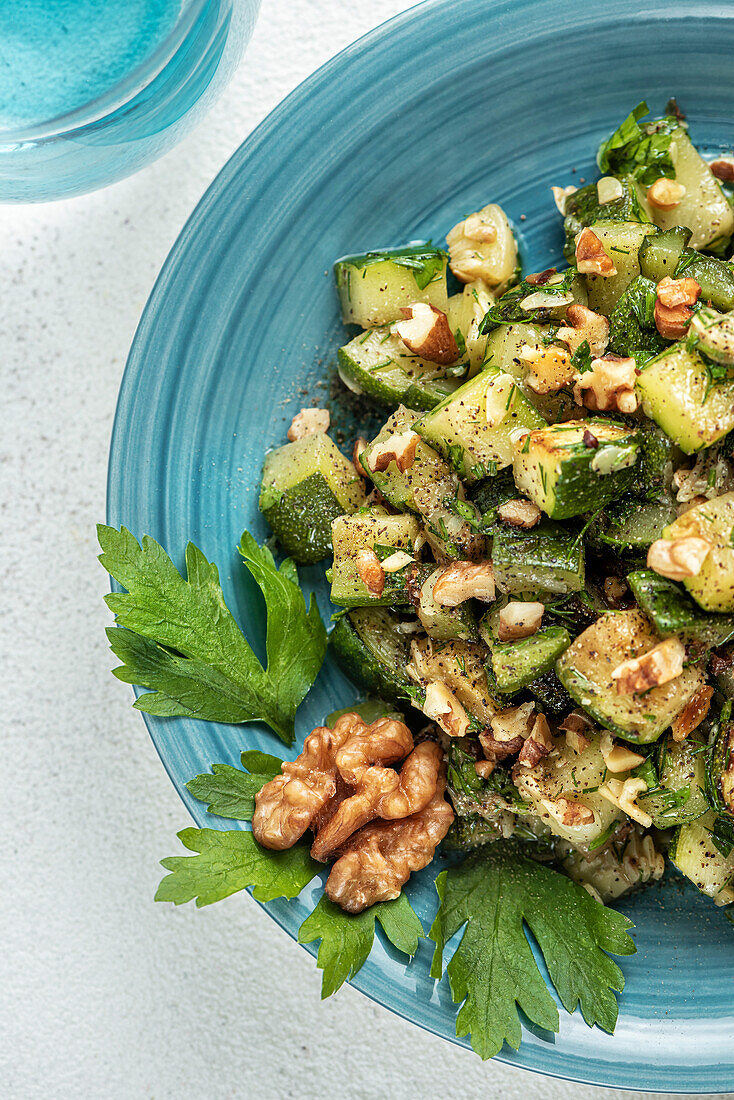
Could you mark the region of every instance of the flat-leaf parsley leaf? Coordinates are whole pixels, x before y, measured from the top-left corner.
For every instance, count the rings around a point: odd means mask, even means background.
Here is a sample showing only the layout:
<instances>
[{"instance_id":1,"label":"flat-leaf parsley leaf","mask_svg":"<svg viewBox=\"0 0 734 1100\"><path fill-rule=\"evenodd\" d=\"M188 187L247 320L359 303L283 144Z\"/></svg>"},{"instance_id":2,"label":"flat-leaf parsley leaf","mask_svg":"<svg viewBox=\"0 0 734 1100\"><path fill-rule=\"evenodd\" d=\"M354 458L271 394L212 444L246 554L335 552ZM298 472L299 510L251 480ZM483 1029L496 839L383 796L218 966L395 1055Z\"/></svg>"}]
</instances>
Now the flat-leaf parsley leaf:
<instances>
[{"instance_id":1,"label":"flat-leaf parsley leaf","mask_svg":"<svg viewBox=\"0 0 734 1100\"><path fill-rule=\"evenodd\" d=\"M321 939L316 963L322 971L322 999L332 994L359 971L367 959L372 947L375 929L375 919L379 922L391 943L402 952L412 957L417 950L419 939L424 936L423 925L403 893L397 899L376 904L356 915L347 914L323 894L314 910L301 925L298 936L299 942L304 944Z\"/></svg>"},{"instance_id":2,"label":"flat-leaf parsley leaf","mask_svg":"<svg viewBox=\"0 0 734 1100\"><path fill-rule=\"evenodd\" d=\"M271 851L260 846L250 831L188 828L177 834L183 845L196 854L192 856L175 856L161 860L161 865L170 872L161 882L154 900L183 904L195 899L197 907L214 903L248 887L253 887L253 896L259 901L266 902L280 897L295 898L322 867L311 858L306 844L299 844L284 851Z\"/></svg>"},{"instance_id":3,"label":"flat-leaf parsley leaf","mask_svg":"<svg viewBox=\"0 0 734 1100\"><path fill-rule=\"evenodd\" d=\"M256 795L264 785L280 772L282 760L256 750L242 752L241 759L244 770L220 763L211 765L211 772L196 776L185 785L196 800L208 803L207 809L209 813L232 819L250 821L253 815Z\"/></svg>"},{"instance_id":4,"label":"flat-leaf parsley leaf","mask_svg":"<svg viewBox=\"0 0 734 1100\"><path fill-rule=\"evenodd\" d=\"M185 550L187 580L182 577L163 548L147 535L140 545L128 530L99 525L100 562L127 592L110 594L105 599L120 625L107 631L112 650L124 663L114 673L119 679L151 690L134 704L138 709L161 716L187 716L232 723L264 720L287 745L294 741L294 713L315 679L324 658L327 636L313 596L307 607L293 562L287 561L278 569L268 548L259 546L248 532L243 534L239 552L263 593L267 611L267 668L263 667L225 604L216 566L191 542Z\"/></svg>"},{"instance_id":5,"label":"flat-leaf parsley leaf","mask_svg":"<svg viewBox=\"0 0 734 1100\"><path fill-rule=\"evenodd\" d=\"M485 1059L499 1053L505 1041L516 1050L522 1040L518 1006L532 1022L552 1032L559 1029L558 1009L541 975L523 927L529 926L544 956L550 977L564 1007L572 1013L579 1004L586 1023L613 1032L618 1010L614 990L620 991L625 983L620 969L604 952L626 955L636 950L627 933L631 921L595 901L582 887L546 866L526 858L515 846L493 845L467 858L461 865L441 873L436 881L441 906L429 934L436 944L431 974L437 978L442 975L444 945L466 924L460 943L446 968L454 1001L463 1004L457 1016L456 1035L470 1035L473 1048Z\"/></svg>"}]
</instances>

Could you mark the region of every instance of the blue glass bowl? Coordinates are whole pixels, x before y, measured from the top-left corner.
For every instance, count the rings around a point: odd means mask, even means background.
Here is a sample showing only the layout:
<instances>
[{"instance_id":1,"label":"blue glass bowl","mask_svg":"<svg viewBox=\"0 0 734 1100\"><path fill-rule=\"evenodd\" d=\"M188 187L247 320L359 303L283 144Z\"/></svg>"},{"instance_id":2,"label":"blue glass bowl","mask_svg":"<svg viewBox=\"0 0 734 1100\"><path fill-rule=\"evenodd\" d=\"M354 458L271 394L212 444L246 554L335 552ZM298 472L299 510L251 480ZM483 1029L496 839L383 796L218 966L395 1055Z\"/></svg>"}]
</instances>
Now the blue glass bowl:
<instances>
[{"instance_id":1,"label":"blue glass bowl","mask_svg":"<svg viewBox=\"0 0 734 1100\"><path fill-rule=\"evenodd\" d=\"M96 0L8 0L0 12L0 202L46 201L92 191L136 172L175 145L211 105L233 73L252 34L261 0L118 0L101 4Z\"/></svg>"},{"instance_id":2,"label":"blue glass bowl","mask_svg":"<svg viewBox=\"0 0 734 1100\"><path fill-rule=\"evenodd\" d=\"M690 118L695 140L716 149L734 140L734 92L729 74L734 46L734 10L695 0L676 5L619 0L601 6L566 0L471 0L450 4L433 0L388 23L339 55L297 89L245 142L203 198L167 261L140 324L121 389L109 467L109 521L158 538L179 560L190 537L220 566L227 601L256 642L262 643L262 608L234 551L243 528L267 536L257 510L258 482L264 449L282 442L291 415L313 398L327 398L336 349L344 340L329 268L338 254L419 238L441 239L458 217L494 199L514 218L526 267L536 271L561 257L560 221L548 188L593 176L596 145L642 97L658 112L673 93ZM628 900L623 909L635 920L638 954L621 962L627 979L615 1036L588 1029L579 1015L562 1014L559 1036L526 1031L520 1051L503 1050L501 1060L574 1080L638 1089L707 1092L734 1090L734 962L732 924L680 878L672 877ZM150 733L175 786L200 826L213 822L184 789L185 781L215 761L235 762L245 745L279 752L276 739L264 729L146 718ZM453 1042L456 1012L445 984L429 980L426 945L410 967L380 940L354 984L371 998ZM300 738L355 692L335 666L328 662L297 718ZM293 937L318 891L311 886L298 900L265 906ZM436 908L431 869L411 878L408 894L427 926ZM331 608L319 567L301 571L327 616Z\"/></svg>"}]
</instances>

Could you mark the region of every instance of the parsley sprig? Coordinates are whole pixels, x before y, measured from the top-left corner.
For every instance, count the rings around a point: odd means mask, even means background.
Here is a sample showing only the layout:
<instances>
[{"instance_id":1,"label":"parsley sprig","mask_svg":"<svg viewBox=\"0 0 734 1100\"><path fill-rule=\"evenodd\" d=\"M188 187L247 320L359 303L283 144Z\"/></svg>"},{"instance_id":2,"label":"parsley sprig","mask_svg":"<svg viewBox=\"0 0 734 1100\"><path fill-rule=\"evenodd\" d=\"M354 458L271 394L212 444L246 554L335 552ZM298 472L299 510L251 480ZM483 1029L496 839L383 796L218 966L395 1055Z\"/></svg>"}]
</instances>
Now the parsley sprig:
<instances>
[{"instance_id":1,"label":"parsley sprig","mask_svg":"<svg viewBox=\"0 0 734 1100\"><path fill-rule=\"evenodd\" d=\"M113 672L119 679L150 690L135 702L137 709L159 716L187 716L228 723L264 720L287 745L294 741L294 714L316 678L324 658L327 638L313 595L308 606L298 583L296 568L288 559L278 569L268 548L259 546L249 533L244 532L239 549L246 566L262 592L267 609L266 668L262 666L225 603L217 569L192 542L186 548L186 579L180 574L160 544L146 535L139 544L127 529L98 526L102 565L127 592L113 592L105 598L119 625L106 631L113 651L123 664Z\"/></svg>"},{"instance_id":2,"label":"parsley sprig","mask_svg":"<svg viewBox=\"0 0 734 1100\"><path fill-rule=\"evenodd\" d=\"M670 153L671 136L680 123L674 116L667 116L640 126L638 121L650 112L647 103L643 101L638 104L617 129L598 149L597 162L601 172L617 176L629 174L635 176L643 185L650 185L659 177L675 178L675 169Z\"/></svg>"},{"instance_id":3,"label":"parsley sprig","mask_svg":"<svg viewBox=\"0 0 734 1100\"><path fill-rule=\"evenodd\" d=\"M541 950L551 980L565 1009L572 1013L579 1005L586 1023L613 1032L619 1010L614 993L624 987L623 973L606 952L627 956L636 950L627 932L632 922L595 901L582 887L549 868L522 855L517 846L494 844L470 856L459 866L439 874L436 883L441 905L429 934L436 944L431 974L437 979L442 975L444 946L464 926L464 933L446 969L454 1002L461 1003L456 1026L457 1037L470 1035L473 1048L485 1059L497 1054L505 1042L517 1050L522 1037L518 1008L536 1025L556 1033L559 1027L558 1009L540 973L524 927L529 928Z\"/></svg>"}]
</instances>

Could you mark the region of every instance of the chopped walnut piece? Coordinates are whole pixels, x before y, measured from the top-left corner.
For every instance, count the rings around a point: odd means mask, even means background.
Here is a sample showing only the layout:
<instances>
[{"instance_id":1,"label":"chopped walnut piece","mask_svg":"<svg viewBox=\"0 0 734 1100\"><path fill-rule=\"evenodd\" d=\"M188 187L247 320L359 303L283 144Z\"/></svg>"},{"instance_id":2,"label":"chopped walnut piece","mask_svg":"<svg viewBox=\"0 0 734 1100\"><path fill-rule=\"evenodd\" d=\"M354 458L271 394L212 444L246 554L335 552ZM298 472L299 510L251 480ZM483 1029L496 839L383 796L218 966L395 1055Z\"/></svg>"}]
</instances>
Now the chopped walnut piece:
<instances>
[{"instance_id":1,"label":"chopped walnut piece","mask_svg":"<svg viewBox=\"0 0 734 1100\"><path fill-rule=\"evenodd\" d=\"M653 207L662 210L670 210L679 205L686 193L685 186L672 179L660 177L647 189L647 199Z\"/></svg>"},{"instance_id":2,"label":"chopped walnut piece","mask_svg":"<svg viewBox=\"0 0 734 1100\"><path fill-rule=\"evenodd\" d=\"M535 703L530 701L498 712L491 717L490 729L479 733L479 741L488 760L497 763L519 753L533 726L535 717Z\"/></svg>"},{"instance_id":3,"label":"chopped walnut piece","mask_svg":"<svg viewBox=\"0 0 734 1100\"><path fill-rule=\"evenodd\" d=\"M541 799L541 803L545 810L561 824L567 827L583 826L594 823L594 814L591 808L578 801L561 797L555 800Z\"/></svg>"},{"instance_id":4,"label":"chopped walnut piece","mask_svg":"<svg viewBox=\"0 0 734 1100\"><path fill-rule=\"evenodd\" d=\"M694 305L701 293L701 286L694 278L686 278L676 279L666 276L657 285L657 298L665 307L674 307L680 305Z\"/></svg>"},{"instance_id":5,"label":"chopped walnut piece","mask_svg":"<svg viewBox=\"0 0 734 1100\"><path fill-rule=\"evenodd\" d=\"M405 760L399 772L389 767L373 766L339 769L346 782L354 781L356 788L353 794L343 800L327 825L317 834L311 849L311 856L322 863L328 860L361 827L376 818L395 820L407 817L424 809L435 793L444 755L440 746L431 740L417 746Z\"/></svg>"},{"instance_id":6,"label":"chopped walnut piece","mask_svg":"<svg viewBox=\"0 0 734 1100\"><path fill-rule=\"evenodd\" d=\"M689 701L683 711L673 721L671 727L673 740L677 742L682 742L693 732L698 728L708 713L714 692L714 688L708 684L698 690Z\"/></svg>"},{"instance_id":7,"label":"chopped walnut piece","mask_svg":"<svg viewBox=\"0 0 734 1100\"><path fill-rule=\"evenodd\" d=\"M637 409L637 398L634 390L636 378L636 364L634 358L622 358L610 353L602 357L593 359L591 365L591 370L585 371L578 379L574 387L574 397L577 403L586 407L593 411L617 411L629 414Z\"/></svg>"},{"instance_id":8,"label":"chopped walnut piece","mask_svg":"<svg viewBox=\"0 0 734 1100\"><path fill-rule=\"evenodd\" d=\"M585 341L588 345L592 356L601 356L606 350L609 339L609 320L601 314L595 312L582 305L574 303L569 306L566 312L567 325L560 327L555 337L567 344L572 353L576 353Z\"/></svg>"},{"instance_id":9,"label":"chopped walnut piece","mask_svg":"<svg viewBox=\"0 0 734 1100\"><path fill-rule=\"evenodd\" d=\"M581 728L566 727L564 731L567 745L578 754L583 753L590 743L590 742Z\"/></svg>"},{"instance_id":10,"label":"chopped walnut piece","mask_svg":"<svg viewBox=\"0 0 734 1100\"><path fill-rule=\"evenodd\" d=\"M364 547L356 554L355 563L358 575L367 588L370 595L380 599L383 593L385 584L385 572L382 565L373 549Z\"/></svg>"},{"instance_id":11,"label":"chopped walnut piece","mask_svg":"<svg viewBox=\"0 0 734 1100\"><path fill-rule=\"evenodd\" d=\"M258 843L271 850L282 850L292 847L324 809L336 793L337 783L336 753L349 738L365 729L365 724L357 713L348 713L338 719L333 729L318 727L305 739L302 751L294 761L283 763L281 773L262 787L255 797L255 809L252 820L252 831Z\"/></svg>"},{"instance_id":12,"label":"chopped walnut piece","mask_svg":"<svg viewBox=\"0 0 734 1100\"><path fill-rule=\"evenodd\" d=\"M447 315L436 307L424 302L416 302L407 307L402 307L401 311L406 319L396 324L394 330L408 351L426 360L444 365L452 364L458 360L460 355L457 343L449 325Z\"/></svg>"},{"instance_id":13,"label":"chopped walnut piece","mask_svg":"<svg viewBox=\"0 0 734 1100\"><path fill-rule=\"evenodd\" d=\"M654 318L657 330L664 339L677 340L686 335L693 313L688 305L680 305L673 307L667 307L660 300L656 299L654 309Z\"/></svg>"},{"instance_id":14,"label":"chopped walnut piece","mask_svg":"<svg viewBox=\"0 0 734 1100\"><path fill-rule=\"evenodd\" d=\"M412 872L427 866L433 858L436 848L447 832L454 818L453 810L444 798L446 769L442 768L431 801L420 811L399 821L384 821L368 824L349 840L343 853L333 866L325 887L327 897L349 913L358 913L378 902L396 898Z\"/></svg>"},{"instance_id":15,"label":"chopped walnut piece","mask_svg":"<svg viewBox=\"0 0 734 1100\"><path fill-rule=\"evenodd\" d=\"M600 740L600 750L607 769L613 773L618 773L631 770L644 762L645 757L622 745L615 745L612 735L604 732Z\"/></svg>"},{"instance_id":16,"label":"chopped walnut piece","mask_svg":"<svg viewBox=\"0 0 734 1100\"><path fill-rule=\"evenodd\" d=\"M597 182L597 197L600 205L604 205L622 198L624 193L624 189L620 180L612 176L603 176Z\"/></svg>"},{"instance_id":17,"label":"chopped walnut piece","mask_svg":"<svg viewBox=\"0 0 734 1100\"><path fill-rule=\"evenodd\" d=\"M575 253L578 273L599 275L606 278L618 274L612 260L605 250L601 240L588 226L582 230L576 243Z\"/></svg>"},{"instance_id":18,"label":"chopped walnut piece","mask_svg":"<svg viewBox=\"0 0 734 1100\"><path fill-rule=\"evenodd\" d=\"M555 204L559 212L565 216L565 207L567 198L578 190L575 186L571 185L564 188L557 186L552 186L551 190L553 194Z\"/></svg>"},{"instance_id":19,"label":"chopped walnut piece","mask_svg":"<svg viewBox=\"0 0 734 1100\"><path fill-rule=\"evenodd\" d=\"M590 745L590 741L586 734L592 729L592 724L586 715L578 711L571 711L558 727L558 732L564 732L568 746L573 749L576 753L580 754Z\"/></svg>"},{"instance_id":20,"label":"chopped walnut piece","mask_svg":"<svg viewBox=\"0 0 734 1100\"><path fill-rule=\"evenodd\" d=\"M398 470L403 473L412 466L418 445L421 441L421 437L411 430L393 434L374 445L366 459L367 465L372 472L381 472L387 470L391 462L395 462Z\"/></svg>"},{"instance_id":21,"label":"chopped walnut piece","mask_svg":"<svg viewBox=\"0 0 734 1100\"><path fill-rule=\"evenodd\" d=\"M734 182L734 158L730 157L720 157L710 163L710 168L714 177L720 181L729 183Z\"/></svg>"},{"instance_id":22,"label":"chopped walnut piece","mask_svg":"<svg viewBox=\"0 0 734 1100\"><path fill-rule=\"evenodd\" d=\"M434 583L432 594L433 600L441 606L455 607L470 599L475 598L485 602L492 602L495 598L495 583L492 563L487 561L478 563L463 560L453 562L442 569Z\"/></svg>"},{"instance_id":23,"label":"chopped walnut piece","mask_svg":"<svg viewBox=\"0 0 734 1100\"><path fill-rule=\"evenodd\" d=\"M508 501L499 506L497 510L497 516L502 522L512 526L529 529L539 523L541 518L541 512L537 505L525 498L521 498Z\"/></svg>"},{"instance_id":24,"label":"chopped walnut piece","mask_svg":"<svg viewBox=\"0 0 734 1100\"><path fill-rule=\"evenodd\" d=\"M691 308L700 297L701 287L693 278L674 279L667 276L657 284L657 293L654 312L656 326L660 334L666 339L678 339L685 335L693 315Z\"/></svg>"},{"instance_id":25,"label":"chopped walnut piece","mask_svg":"<svg viewBox=\"0 0 734 1100\"><path fill-rule=\"evenodd\" d=\"M544 604L539 602L530 602L512 601L502 608L499 614L498 637L500 641L506 641L517 640L529 637L537 632L540 627L545 609Z\"/></svg>"},{"instance_id":26,"label":"chopped walnut piece","mask_svg":"<svg viewBox=\"0 0 734 1100\"><path fill-rule=\"evenodd\" d=\"M518 757L518 764L523 767L533 768L541 759L550 754L554 746L549 726L545 715L539 713L536 717L531 733L524 742Z\"/></svg>"},{"instance_id":27,"label":"chopped walnut piece","mask_svg":"<svg viewBox=\"0 0 734 1100\"><path fill-rule=\"evenodd\" d=\"M575 376L570 354L566 349L553 345L548 346L524 344L519 351L519 358L531 368L525 380L526 385L538 394L556 393L571 382Z\"/></svg>"},{"instance_id":28,"label":"chopped walnut piece","mask_svg":"<svg viewBox=\"0 0 734 1100\"><path fill-rule=\"evenodd\" d=\"M645 779L629 777L623 781L619 779L610 779L600 787L598 793L608 801L615 805L634 821L646 828L652 826L652 817L635 804L637 797L648 789Z\"/></svg>"},{"instance_id":29,"label":"chopped walnut piece","mask_svg":"<svg viewBox=\"0 0 734 1100\"><path fill-rule=\"evenodd\" d=\"M361 477L368 478L370 473L361 465L360 457L367 449L369 445L365 438L360 436L354 443L352 459L353 463L357 472Z\"/></svg>"},{"instance_id":30,"label":"chopped walnut piece","mask_svg":"<svg viewBox=\"0 0 734 1100\"><path fill-rule=\"evenodd\" d=\"M424 714L433 721L450 737L458 737L465 736L468 731L470 724L469 717L461 704L445 684L439 681L432 681L426 686L424 703L422 709Z\"/></svg>"},{"instance_id":31,"label":"chopped walnut piece","mask_svg":"<svg viewBox=\"0 0 734 1100\"><path fill-rule=\"evenodd\" d=\"M649 548L647 556L647 566L662 576L672 580L679 581L698 575L711 548L711 544L707 540L697 536L687 536L676 539L659 539L653 542Z\"/></svg>"},{"instance_id":32,"label":"chopped walnut piece","mask_svg":"<svg viewBox=\"0 0 734 1100\"><path fill-rule=\"evenodd\" d=\"M542 286L548 283L553 276L557 274L557 270L555 267L551 267L540 272L528 274L525 279L526 284L533 286Z\"/></svg>"},{"instance_id":33,"label":"chopped walnut piece","mask_svg":"<svg viewBox=\"0 0 734 1100\"><path fill-rule=\"evenodd\" d=\"M287 432L288 441L294 442L317 432L327 432L330 425L330 414L328 410L313 407L301 409L299 413L294 416Z\"/></svg>"},{"instance_id":34,"label":"chopped walnut piece","mask_svg":"<svg viewBox=\"0 0 734 1100\"><path fill-rule=\"evenodd\" d=\"M630 694L643 692L671 681L682 673L686 653L684 644L676 637L670 637L659 643L647 653L639 657L622 662L610 673L618 694Z\"/></svg>"},{"instance_id":35,"label":"chopped walnut piece","mask_svg":"<svg viewBox=\"0 0 734 1100\"><path fill-rule=\"evenodd\" d=\"M489 759L475 761L475 772L483 779L488 779L494 770L496 765Z\"/></svg>"}]
</instances>

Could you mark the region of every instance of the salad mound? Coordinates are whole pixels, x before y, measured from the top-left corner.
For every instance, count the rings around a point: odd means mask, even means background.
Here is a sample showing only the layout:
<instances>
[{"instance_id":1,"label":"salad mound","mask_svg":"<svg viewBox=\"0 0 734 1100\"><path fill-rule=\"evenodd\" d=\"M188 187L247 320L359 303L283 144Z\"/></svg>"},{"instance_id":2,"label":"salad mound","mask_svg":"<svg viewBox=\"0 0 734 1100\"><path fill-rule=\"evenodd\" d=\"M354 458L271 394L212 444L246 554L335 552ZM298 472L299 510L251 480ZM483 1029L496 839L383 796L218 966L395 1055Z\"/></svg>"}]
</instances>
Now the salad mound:
<instances>
[{"instance_id":1,"label":"salad mound","mask_svg":"<svg viewBox=\"0 0 734 1100\"><path fill-rule=\"evenodd\" d=\"M447 251L426 243L344 257L334 265L344 322L362 328L338 353L343 383L392 410L374 439L356 441L352 464L338 453L324 468L325 433L303 427L304 410L293 422L295 441L268 455L261 505L285 548L298 560L300 547L332 544L331 599L344 610L331 636L331 649L351 679L396 707L415 706L433 725L421 736L435 738L447 754L449 798L456 814L447 843L463 850L515 836L606 902L662 875L666 858L720 906L734 900L734 786L734 762L726 748L734 736L725 701L731 687L729 640L734 633L734 475L729 434L734 426L734 264L725 258L734 226L733 208L721 184L732 176L730 161L704 162L676 114L643 124L639 107L599 150L600 180L581 187L552 188L563 223L567 264L520 276L511 222L496 203L469 215L447 232Z\"/></svg>"},{"instance_id":2,"label":"salad mound","mask_svg":"<svg viewBox=\"0 0 734 1100\"><path fill-rule=\"evenodd\" d=\"M106 597L118 624L108 632L121 679L149 690L135 704L148 713L241 723L263 720L288 748L295 742L295 714L319 672L327 648L363 696L311 731L291 761L254 750L192 779L187 790L216 816L253 827L186 829L178 836L191 854L169 858L157 900L208 904L248 887L260 901L295 897L325 869L325 891L299 930L301 943L317 942L325 996L357 973L369 955L377 924L395 949L412 958L426 930L410 903L410 876L431 864L438 896L431 977L447 976L457 1013L456 1029L485 1058L521 1041L519 1009L538 1027L558 1031L558 1011L528 943L532 933L562 1006L610 1032L614 1029L623 974L609 956L633 954L629 920L606 905L662 877L668 862L718 907L734 902L734 267L732 260L734 157L707 162L697 153L679 110L649 122L642 103L598 149L599 180L551 189L562 221L558 253L544 270L521 274L512 222L495 202L463 218L446 234L446 248L423 242L342 257L333 268L348 339L338 353L338 373L348 392L385 411L381 428L349 441L348 458L330 435L330 411L307 407L294 416L286 442L265 456L259 505L286 560L245 532L239 550L267 608L266 664L257 657L226 605L215 565L189 543L184 576L154 539L100 527L101 561L124 590ZM335 613L329 639L315 603L299 587L296 565L326 561ZM458 932L458 943L444 968L444 949Z\"/></svg>"}]
</instances>

